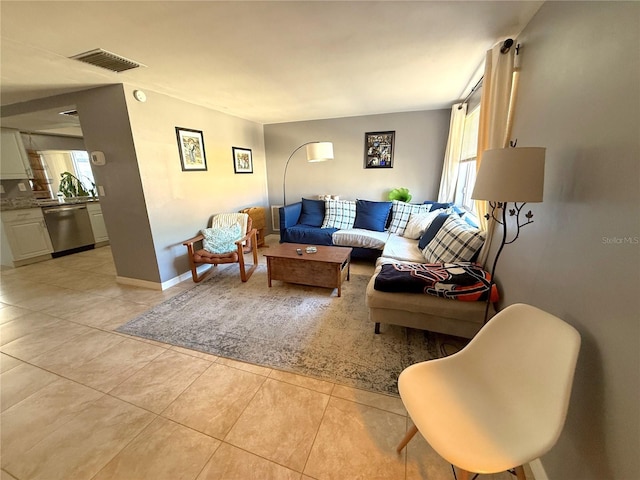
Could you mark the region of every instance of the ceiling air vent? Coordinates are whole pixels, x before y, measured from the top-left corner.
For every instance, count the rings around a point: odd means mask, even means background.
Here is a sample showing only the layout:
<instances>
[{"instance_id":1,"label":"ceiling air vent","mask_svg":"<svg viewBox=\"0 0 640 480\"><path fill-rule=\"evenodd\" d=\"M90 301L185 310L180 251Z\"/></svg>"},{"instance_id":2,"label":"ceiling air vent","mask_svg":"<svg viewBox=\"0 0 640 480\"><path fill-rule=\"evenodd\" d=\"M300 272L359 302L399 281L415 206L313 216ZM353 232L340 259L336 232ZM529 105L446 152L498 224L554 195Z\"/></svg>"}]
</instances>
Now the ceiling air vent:
<instances>
[{"instance_id":1,"label":"ceiling air vent","mask_svg":"<svg viewBox=\"0 0 640 480\"><path fill-rule=\"evenodd\" d=\"M115 72L120 72L140 67L144 65L120 56L102 49L95 49L93 50L76 55L68 58L74 59L102 68Z\"/></svg>"},{"instance_id":2,"label":"ceiling air vent","mask_svg":"<svg viewBox=\"0 0 640 480\"><path fill-rule=\"evenodd\" d=\"M79 117L78 111L76 110L71 110L67 111L59 112L59 114L67 116L75 117Z\"/></svg>"}]
</instances>

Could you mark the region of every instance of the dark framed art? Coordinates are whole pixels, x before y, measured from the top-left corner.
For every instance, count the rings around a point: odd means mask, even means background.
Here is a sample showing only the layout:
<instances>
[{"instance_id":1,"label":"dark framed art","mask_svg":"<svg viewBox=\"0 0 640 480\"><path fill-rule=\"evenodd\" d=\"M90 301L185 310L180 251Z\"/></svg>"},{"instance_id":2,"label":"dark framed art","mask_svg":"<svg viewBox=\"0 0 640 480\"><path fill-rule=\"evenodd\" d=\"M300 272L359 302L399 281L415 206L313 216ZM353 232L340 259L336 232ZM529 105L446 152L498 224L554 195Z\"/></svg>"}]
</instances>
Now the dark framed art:
<instances>
[{"instance_id":1,"label":"dark framed art","mask_svg":"<svg viewBox=\"0 0 640 480\"><path fill-rule=\"evenodd\" d=\"M182 171L207 171L206 158L203 135L202 131L189 129L180 127L175 127L181 161Z\"/></svg>"},{"instance_id":2,"label":"dark framed art","mask_svg":"<svg viewBox=\"0 0 640 480\"><path fill-rule=\"evenodd\" d=\"M365 151L364 168L393 168L393 162L395 131L388 131L386 132L369 132L365 133Z\"/></svg>"},{"instance_id":3,"label":"dark framed art","mask_svg":"<svg viewBox=\"0 0 640 480\"><path fill-rule=\"evenodd\" d=\"M236 147L232 147L234 167L234 171L236 174L243 173L253 173L252 154L251 149L242 148Z\"/></svg>"}]
</instances>

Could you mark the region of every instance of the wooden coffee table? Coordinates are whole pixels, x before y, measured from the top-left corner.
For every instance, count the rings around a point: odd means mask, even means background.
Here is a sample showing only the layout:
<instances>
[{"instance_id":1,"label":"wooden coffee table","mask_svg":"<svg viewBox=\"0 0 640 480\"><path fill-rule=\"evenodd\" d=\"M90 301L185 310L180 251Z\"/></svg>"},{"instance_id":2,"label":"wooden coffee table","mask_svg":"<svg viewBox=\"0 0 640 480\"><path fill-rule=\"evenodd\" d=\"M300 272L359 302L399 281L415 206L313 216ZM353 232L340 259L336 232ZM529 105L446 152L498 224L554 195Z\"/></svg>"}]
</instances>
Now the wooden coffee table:
<instances>
[{"instance_id":1,"label":"wooden coffee table","mask_svg":"<svg viewBox=\"0 0 640 480\"><path fill-rule=\"evenodd\" d=\"M341 297L341 286L344 279L350 280L350 256L353 248L345 247L323 246L313 246L318 249L316 253L307 253L305 248L311 245L283 243L272 247L263 255L267 258L268 280L268 286L272 287L272 280L279 280L290 283L338 289L338 297ZM302 255L297 254L296 249L302 249Z\"/></svg>"}]
</instances>

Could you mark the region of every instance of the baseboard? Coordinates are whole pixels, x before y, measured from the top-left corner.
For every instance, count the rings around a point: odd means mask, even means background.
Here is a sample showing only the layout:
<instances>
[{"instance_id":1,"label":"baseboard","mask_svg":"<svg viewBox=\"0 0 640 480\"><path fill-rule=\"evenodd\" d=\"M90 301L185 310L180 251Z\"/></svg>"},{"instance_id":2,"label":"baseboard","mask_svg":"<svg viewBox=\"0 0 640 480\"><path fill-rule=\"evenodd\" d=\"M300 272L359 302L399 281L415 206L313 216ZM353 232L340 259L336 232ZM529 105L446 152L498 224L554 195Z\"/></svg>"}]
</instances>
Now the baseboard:
<instances>
[{"instance_id":1,"label":"baseboard","mask_svg":"<svg viewBox=\"0 0 640 480\"><path fill-rule=\"evenodd\" d=\"M148 281L126 277L116 276L116 282L118 283L150 289L163 291L176 285L184 281L192 278L191 272L186 272L167 281L161 283Z\"/></svg>"},{"instance_id":2,"label":"baseboard","mask_svg":"<svg viewBox=\"0 0 640 480\"><path fill-rule=\"evenodd\" d=\"M161 283L148 281L126 277L116 276L116 282L121 284L128 285L155 290L163 290Z\"/></svg>"},{"instance_id":3,"label":"baseboard","mask_svg":"<svg viewBox=\"0 0 640 480\"><path fill-rule=\"evenodd\" d=\"M549 479L543 466L540 459L537 459L529 463L532 472L535 480L549 480Z\"/></svg>"}]
</instances>

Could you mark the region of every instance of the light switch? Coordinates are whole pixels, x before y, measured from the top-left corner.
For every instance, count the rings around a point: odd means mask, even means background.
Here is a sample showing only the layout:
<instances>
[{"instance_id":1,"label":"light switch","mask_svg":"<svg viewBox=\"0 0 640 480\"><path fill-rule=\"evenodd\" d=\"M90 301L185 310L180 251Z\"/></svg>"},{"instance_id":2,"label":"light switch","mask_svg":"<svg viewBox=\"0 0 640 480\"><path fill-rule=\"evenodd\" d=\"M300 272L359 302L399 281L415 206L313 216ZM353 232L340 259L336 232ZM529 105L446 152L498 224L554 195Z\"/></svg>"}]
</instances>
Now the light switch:
<instances>
[{"instance_id":1,"label":"light switch","mask_svg":"<svg viewBox=\"0 0 640 480\"><path fill-rule=\"evenodd\" d=\"M28 191L27 190L27 188L25 184L23 183L18 183L18 189L22 192Z\"/></svg>"},{"instance_id":2,"label":"light switch","mask_svg":"<svg viewBox=\"0 0 640 480\"><path fill-rule=\"evenodd\" d=\"M99 196L103 196L102 197L106 196L105 193L104 187L100 185L98 186L97 187Z\"/></svg>"}]
</instances>

